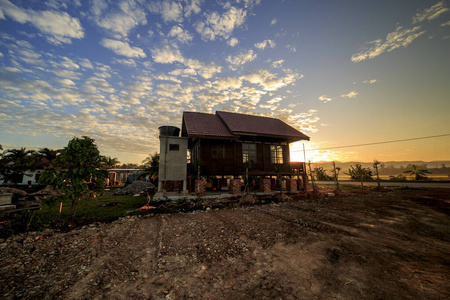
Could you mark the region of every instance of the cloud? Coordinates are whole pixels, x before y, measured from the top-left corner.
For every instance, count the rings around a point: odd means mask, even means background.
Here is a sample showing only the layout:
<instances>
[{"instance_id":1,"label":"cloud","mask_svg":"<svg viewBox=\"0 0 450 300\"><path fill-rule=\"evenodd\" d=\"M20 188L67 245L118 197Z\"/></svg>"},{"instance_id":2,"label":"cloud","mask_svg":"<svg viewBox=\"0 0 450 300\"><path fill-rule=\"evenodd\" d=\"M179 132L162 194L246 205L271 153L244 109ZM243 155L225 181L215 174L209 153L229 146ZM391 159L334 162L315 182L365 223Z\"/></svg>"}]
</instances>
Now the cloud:
<instances>
[{"instance_id":1,"label":"cloud","mask_svg":"<svg viewBox=\"0 0 450 300\"><path fill-rule=\"evenodd\" d=\"M93 0L91 9L94 16L93 19L97 25L109 31L115 39L121 39L126 38L131 30L137 26L147 24L145 9L137 2L133 0L112 1L114 7L108 7L108 4L102 0ZM106 9L109 11L105 13Z\"/></svg>"},{"instance_id":2,"label":"cloud","mask_svg":"<svg viewBox=\"0 0 450 300\"><path fill-rule=\"evenodd\" d=\"M447 23L443 23L439 26L441 27L448 26L450 26L450 21L445 22Z\"/></svg>"},{"instance_id":3,"label":"cloud","mask_svg":"<svg viewBox=\"0 0 450 300\"><path fill-rule=\"evenodd\" d=\"M90 59L85 58L81 58L79 64L83 67L87 69L93 69L93 65L92 64L89 60Z\"/></svg>"},{"instance_id":4,"label":"cloud","mask_svg":"<svg viewBox=\"0 0 450 300\"><path fill-rule=\"evenodd\" d=\"M142 49L137 47L133 47L131 46L126 42L105 38L99 43L103 46L111 50L118 55L120 55L132 58L135 57L141 57L145 59L146 55Z\"/></svg>"},{"instance_id":5,"label":"cloud","mask_svg":"<svg viewBox=\"0 0 450 300\"><path fill-rule=\"evenodd\" d=\"M75 84L72 80L68 79L59 79L57 80L61 85L74 86L75 86Z\"/></svg>"},{"instance_id":6,"label":"cloud","mask_svg":"<svg viewBox=\"0 0 450 300\"><path fill-rule=\"evenodd\" d=\"M184 9L185 13L184 12L185 17L189 17L193 14L197 14L201 12L201 8L200 6L203 1L204 0L186 0L187 3Z\"/></svg>"},{"instance_id":7,"label":"cloud","mask_svg":"<svg viewBox=\"0 0 450 300\"><path fill-rule=\"evenodd\" d=\"M49 11L37 11L30 9L22 9L7 0L1 0L0 15L4 17L5 15L22 24L30 23L46 36L48 42L58 45L65 43L71 43L72 39L80 39L84 37L84 31L78 19L71 16L65 12Z\"/></svg>"},{"instance_id":8,"label":"cloud","mask_svg":"<svg viewBox=\"0 0 450 300\"><path fill-rule=\"evenodd\" d=\"M239 78L233 77L225 77L219 79L214 82L213 83L215 87L219 90L234 89L238 89L242 86L242 82Z\"/></svg>"},{"instance_id":9,"label":"cloud","mask_svg":"<svg viewBox=\"0 0 450 300\"><path fill-rule=\"evenodd\" d=\"M246 7L246 8L255 6L260 4L261 0L239 0L236 2L240 3L238 2L243 2L245 7Z\"/></svg>"},{"instance_id":10,"label":"cloud","mask_svg":"<svg viewBox=\"0 0 450 300\"><path fill-rule=\"evenodd\" d=\"M228 10L222 15L216 12L205 13L206 20L197 22L195 26L196 31L200 34L203 40L214 40L218 37L221 37L227 39L229 38L234 29L240 26L244 23L247 13L245 10L236 8L231 5Z\"/></svg>"},{"instance_id":11,"label":"cloud","mask_svg":"<svg viewBox=\"0 0 450 300\"><path fill-rule=\"evenodd\" d=\"M170 37L175 37L179 42L184 43L184 44L189 42L192 41L193 37L192 33L191 35L187 30L185 30L179 26L173 26L168 35Z\"/></svg>"},{"instance_id":12,"label":"cloud","mask_svg":"<svg viewBox=\"0 0 450 300\"><path fill-rule=\"evenodd\" d=\"M196 59L186 59L184 63L187 67L193 70L194 70L200 75L206 79L208 79L215 75L216 73L220 73L222 69L222 67L217 65L214 63L205 63L200 61Z\"/></svg>"},{"instance_id":13,"label":"cloud","mask_svg":"<svg viewBox=\"0 0 450 300\"><path fill-rule=\"evenodd\" d=\"M355 91L352 91L347 94L340 95L342 96L340 97L347 98L357 98L355 97L359 94Z\"/></svg>"},{"instance_id":14,"label":"cloud","mask_svg":"<svg viewBox=\"0 0 450 300\"><path fill-rule=\"evenodd\" d=\"M366 84L373 84L378 82L378 80L376 79L373 79L369 80L364 80L363 83Z\"/></svg>"},{"instance_id":15,"label":"cloud","mask_svg":"<svg viewBox=\"0 0 450 300\"><path fill-rule=\"evenodd\" d=\"M384 41L380 39L369 42L370 47L356 54L352 55L351 61L356 63L367 59L371 59L382 54L383 53L392 51L400 47L406 47L414 41L418 37L425 33L425 31L420 31L421 27L419 26L409 29L404 29L399 25L394 32L389 33L386 37Z\"/></svg>"},{"instance_id":16,"label":"cloud","mask_svg":"<svg viewBox=\"0 0 450 300\"><path fill-rule=\"evenodd\" d=\"M323 102L325 103L329 102L333 100L334 99L326 96L327 95L323 95L318 98L318 99Z\"/></svg>"},{"instance_id":17,"label":"cloud","mask_svg":"<svg viewBox=\"0 0 450 300\"><path fill-rule=\"evenodd\" d=\"M272 21L270 23L271 26L275 25L278 21L277 18L276 18L272 19Z\"/></svg>"},{"instance_id":18,"label":"cloud","mask_svg":"<svg viewBox=\"0 0 450 300\"><path fill-rule=\"evenodd\" d=\"M263 42L254 44L255 47L259 49L265 49L268 45L268 47L273 48L276 46L275 42L274 42L271 40L264 40Z\"/></svg>"},{"instance_id":19,"label":"cloud","mask_svg":"<svg viewBox=\"0 0 450 300\"><path fill-rule=\"evenodd\" d=\"M442 14L450 10L444 6L444 1L441 1L436 4L416 14L413 18L412 24L416 24L415 23L426 21L424 20L430 21L437 18Z\"/></svg>"},{"instance_id":20,"label":"cloud","mask_svg":"<svg viewBox=\"0 0 450 300\"><path fill-rule=\"evenodd\" d=\"M237 38L230 38L227 42L228 45L232 47L236 46L238 43L239 42Z\"/></svg>"},{"instance_id":21,"label":"cloud","mask_svg":"<svg viewBox=\"0 0 450 300\"><path fill-rule=\"evenodd\" d=\"M151 49L153 60L157 63L169 64L178 62L184 65L187 69L180 69L172 71L170 74L175 76L184 75L190 76L195 75L199 75L207 79L212 77L215 73L220 73L222 68L214 63L205 63L200 61L196 59L184 58L179 49L174 45L166 42L159 47Z\"/></svg>"},{"instance_id":22,"label":"cloud","mask_svg":"<svg viewBox=\"0 0 450 300\"><path fill-rule=\"evenodd\" d=\"M249 50L248 52L243 52L233 57L231 55L226 58L227 62L229 62L232 66L229 67L234 70L237 69L235 68L242 65L255 59L256 59L257 55L253 50Z\"/></svg>"},{"instance_id":23,"label":"cloud","mask_svg":"<svg viewBox=\"0 0 450 300\"><path fill-rule=\"evenodd\" d=\"M295 46L291 45L286 45L286 49L287 48L289 52L295 53L297 51Z\"/></svg>"},{"instance_id":24,"label":"cloud","mask_svg":"<svg viewBox=\"0 0 450 300\"><path fill-rule=\"evenodd\" d=\"M162 18L165 22L177 22L181 23L183 20L183 9L182 4L175 1L164 0L159 2L151 2L149 5L149 10L154 13L160 13ZM194 6L189 6L189 11L188 16L192 12L197 11L197 7L194 3Z\"/></svg>"},{"instance_id":25,"label":"cloud","mask_svg":"<svg viewBox=\"0 0 450 300\"><path fill-rule=\"evenodd\" d=\"M178 48L175 47L170 45L169 43L164 43L161 47L157 48L153 48L151 51L153 60L157 63L165 63L163 64L178 62L184 63L184 58Z\"/></svg>"},{"instance_id":26,"label":"cloud","mask_svg":"<svg viewBox=\"0 0 450 300\"><path fill-rule=\"evenodd\" d=\"M274 68L281 67L284 62L284 60L282 59L277 61L272 62L272 65Z\"/></svg>"},{"instance_id":27,"label":"cloud","mask_svg":"<svg viewBox=\"0 0 450 300\"><path fill-rule=\"evenodd\" d=\"M289 112L289 110L280 113L277 111L272 113L272 117L275 117L280 119L303 132L313 133L318 131L317 126L317 122L321 119L317 115L319 110L311 109L307 111L309 112L297 113L297 114Z\"/></svg>"},{"instance_id":28,"label":"cloud","mask_svg":"<svg viewBox=\"0 0 450 300\"><path fill-rule=\"evenodd\" d=\"M255 84L262 86L264 90L269 91L275 91L294 82L299 78L302 78L302 76L295 73L289 73L285 75L287 76L277 78L276 74L273 74L268 71L268 70L262 69L252 72L240 77L240 78L249 82Z\"/></svg>"}]
</instances>

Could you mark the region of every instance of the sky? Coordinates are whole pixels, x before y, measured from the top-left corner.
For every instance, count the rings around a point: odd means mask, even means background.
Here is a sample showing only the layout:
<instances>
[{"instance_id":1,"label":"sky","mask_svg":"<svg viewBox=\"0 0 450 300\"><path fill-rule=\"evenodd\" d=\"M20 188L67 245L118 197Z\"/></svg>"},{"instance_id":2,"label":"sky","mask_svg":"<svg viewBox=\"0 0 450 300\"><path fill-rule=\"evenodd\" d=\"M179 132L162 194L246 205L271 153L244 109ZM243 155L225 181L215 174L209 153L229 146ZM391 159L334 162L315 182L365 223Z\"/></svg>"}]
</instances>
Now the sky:
<instances>
[{"instance_id":1,"label":"sky","mask_svg":"<svg viewBox=\"0 0 450 300\"><path fill-rule=\"evenodd\" d=\"M410 0L344 1L250 0L231 1L173 0L150 1L138 0L58 0L0 0L0 143L4 149L23 147L28 149L63 148L71 138L87 135L94 139L103 155L116 157L123 163L139 163L151 153L159 151L158 127L165 125L181 126L183 111L214 113L219 110L278 118L311 137L311 142L301 143L291 144L291 161L312 160L368 161L449 160L450 136L375 145L324 150L328 148L450 134L450 3L446 1Z\"/></svg>"}]
</instances>

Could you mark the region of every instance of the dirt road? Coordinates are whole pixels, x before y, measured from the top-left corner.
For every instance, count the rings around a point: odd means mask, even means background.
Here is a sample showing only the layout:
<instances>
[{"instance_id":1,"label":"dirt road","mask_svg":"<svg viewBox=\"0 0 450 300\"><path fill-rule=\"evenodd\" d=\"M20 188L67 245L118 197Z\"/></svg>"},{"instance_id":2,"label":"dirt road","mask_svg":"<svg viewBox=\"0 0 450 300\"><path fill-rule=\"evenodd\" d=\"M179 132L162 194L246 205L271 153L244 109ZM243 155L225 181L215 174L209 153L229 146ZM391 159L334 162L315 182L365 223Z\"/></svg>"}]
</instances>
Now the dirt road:
<instances>
[{"instance_id":1,"label":"dirt road","mask_svg":"<svg viewBox=\"0 0 450 300\"><path fill-rule=\"evenodd\" d=\"M210 299L328 299L333 298L356 299L450 299L450 222L449 218L450 196L447 190L418 190L413 191L379 192L291 202L188 213L125 218L109 224L93 224L65 233L56 233L51 230L11 238L0 245L0 293L2 299Z\"/></svg>"}]
</instances>

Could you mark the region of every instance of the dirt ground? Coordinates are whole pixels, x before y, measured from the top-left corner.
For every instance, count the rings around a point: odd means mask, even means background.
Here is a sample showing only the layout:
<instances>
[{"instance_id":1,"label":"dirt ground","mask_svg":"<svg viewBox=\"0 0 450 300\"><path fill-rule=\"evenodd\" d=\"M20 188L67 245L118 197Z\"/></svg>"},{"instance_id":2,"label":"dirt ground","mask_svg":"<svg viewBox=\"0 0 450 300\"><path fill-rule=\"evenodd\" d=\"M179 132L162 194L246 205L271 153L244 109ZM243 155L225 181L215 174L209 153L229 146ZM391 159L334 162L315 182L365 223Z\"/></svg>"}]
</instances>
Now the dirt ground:
<instances>
[{"instance_id":1,"label":"dirt ground","mask_svg":"<svg viewBox=\"0 0 450 300\"><path fill-rule=\"evenodd\" d=\"M283 203L183 213L124 218L109 224L93 224L64 233L47 230L9 238L0 244L0 294L3 299L269 299L450 299L450 190L431 190L400 190L392 192L374 192L315 199L300 199Z\"/></svg>"}]
</instances>

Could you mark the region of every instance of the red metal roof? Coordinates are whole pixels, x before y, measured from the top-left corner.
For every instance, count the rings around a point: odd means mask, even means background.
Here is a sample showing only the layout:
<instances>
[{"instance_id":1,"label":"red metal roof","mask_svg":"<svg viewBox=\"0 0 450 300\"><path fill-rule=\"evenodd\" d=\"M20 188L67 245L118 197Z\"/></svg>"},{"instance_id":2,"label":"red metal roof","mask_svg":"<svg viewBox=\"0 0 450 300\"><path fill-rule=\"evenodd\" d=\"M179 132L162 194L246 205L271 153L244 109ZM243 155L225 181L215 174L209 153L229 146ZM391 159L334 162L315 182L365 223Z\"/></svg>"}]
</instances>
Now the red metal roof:
<instances>
[{"instance_id":1,"label":"red metal roof","mask_svg":"<svg viewBox=\"0 0 450 300\"><path fill-rule=\"evenodd\" d=\"M183 112L183 124L186 128L187 134L190 138L191 136L206 137L215 137L234 138L238 138L232 134L218 116L212 114L192 112Z\"/></svg>"},{"instance_id":2,"label":"red metal roof","mask_svg":"<svg viewBox=\"0 0 450 300\"><path fill-rule=\"evenodd\" d=\"M298 140L309 140L309 137L280 120L274 118L242 114L218 111L216 113L224 122L232 133L237 134L244 134L246 133L267 136L279 136L289 138L294 138Z\"/></svg>"},{"instance_id":3,"label":"red metal roof","mask_svg":"<svg viewBox=\"0 0 450 300\"><path fill-rule=\"evenodd\" d=\"M187 136L233 138L237 138L241 135L250 135L276 137L280 137L288 139L292 141L305 140L309 140L309 137L280 120L273 118L250 115L227 112L217 111L215 115L211 114L191 112L183 112L183 127L185 127Z\"/></svg>"}]
</instances>

